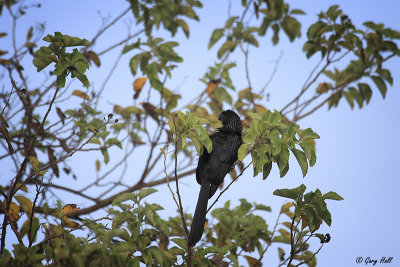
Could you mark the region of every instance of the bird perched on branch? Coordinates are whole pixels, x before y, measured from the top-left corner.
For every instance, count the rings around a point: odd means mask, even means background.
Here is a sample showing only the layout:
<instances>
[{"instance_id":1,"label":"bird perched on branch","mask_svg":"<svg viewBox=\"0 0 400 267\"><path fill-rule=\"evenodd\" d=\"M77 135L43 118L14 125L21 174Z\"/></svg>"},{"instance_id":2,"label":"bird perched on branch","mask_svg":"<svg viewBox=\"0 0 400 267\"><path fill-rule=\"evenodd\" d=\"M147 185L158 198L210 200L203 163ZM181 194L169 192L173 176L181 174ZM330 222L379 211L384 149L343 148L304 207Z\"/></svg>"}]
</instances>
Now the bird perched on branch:
<instances>
[{"instance_id":1,"label":"bird perched on branch","mask_svg":"<svg viewBox=\"0 0 400 267\"><path fill-rule=\"evenodd\" d=\"M242 143L242 138L241 134L242 130L242 126L240 118L234 111L226 110L221 113L218 118L222 123L223 126L210 136L212 143L212 152L208 153L205 149L199 159L196 171L196 180L201 186L197 204L193 218L191 229L188 241L188 246L193 246L200 240L204 230L205 218L207 209L208 199L214 195L217 189L223 181L225 176L232 169L233 165L238 158L238 150Z\"/></svg>"}]
</instances>

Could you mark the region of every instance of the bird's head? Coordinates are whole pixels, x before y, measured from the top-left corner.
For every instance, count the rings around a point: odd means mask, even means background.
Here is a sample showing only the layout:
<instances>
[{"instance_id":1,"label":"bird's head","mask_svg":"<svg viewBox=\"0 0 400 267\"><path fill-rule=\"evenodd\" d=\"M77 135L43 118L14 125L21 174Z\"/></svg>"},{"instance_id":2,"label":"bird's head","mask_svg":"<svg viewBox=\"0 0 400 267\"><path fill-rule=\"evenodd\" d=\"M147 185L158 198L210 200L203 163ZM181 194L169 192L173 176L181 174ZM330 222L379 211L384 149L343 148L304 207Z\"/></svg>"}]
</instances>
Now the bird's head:
<instances>
[{"instance_id":1,"label":"bird's head","mask_svg":"<svg viewBox=\"0 0 400 267\"><path fill-rule=\"evenodd\" d=\"M220 130L224 130L234 132L242 132L242 124L240 118L234 111L230 110L225 110L219 115L218 119L222 122L223 126Z\"/></svg>"}]
</instances>

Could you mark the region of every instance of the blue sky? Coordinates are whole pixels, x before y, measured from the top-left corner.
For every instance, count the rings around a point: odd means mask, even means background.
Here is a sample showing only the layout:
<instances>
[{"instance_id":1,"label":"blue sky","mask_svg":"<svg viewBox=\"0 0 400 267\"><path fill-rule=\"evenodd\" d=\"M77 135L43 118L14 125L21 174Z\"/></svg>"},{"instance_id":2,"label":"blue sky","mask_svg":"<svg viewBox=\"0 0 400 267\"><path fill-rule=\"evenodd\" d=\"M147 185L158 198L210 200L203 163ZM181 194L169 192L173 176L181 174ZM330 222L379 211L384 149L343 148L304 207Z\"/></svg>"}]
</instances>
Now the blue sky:
<instances>
[{"instance_id":1,"label":"blue sky","mask_svg":"<svg viewBox=\"0 0 400 267\"><path fill-rule=\"evenodd\" d=\"M360 110L356 107L352 111L343 99L339 107L328 112L326 107L299 122L302 128L310 127L322 137L317 142L317 162L304 179L295 160L291 159L291 167L287 176L281 180L277 167L273 169L268 179L264 181L248 172L224 194L217 206L230 199L233 207L241 198L272 206L273 212L265 217L271 229L284 199L271 195L276 188L292 188L304 183L309 191L320 187L322 192L336 191L346 200L327 202L333 218L332 227L322 227L320 232L330 232L332 239L318 255L319 266L356 266L356 257L379 259L384 256L395 257L392 266L399 265L398 253L399 219L399 160L397 154L400 148L398 141L400 105L400 91L399 59L395 59L387 65L392 71L394 86L388 90L385 101L375 89L369 105ZM281 109L300 88L316 63L316 59L306 60L301 50L307 26L316 20L316 14L337 3L356 25L360 26L362 22L372 20L400 30L399 1L393 0L377 1L371 0L331 1L305 0L301 1L287 1L290 5L304 10L308 15L299 17L302 26L302 38L291 44L282 34L278 47L272 47L269 34L260 40L260 48L250 50L250 74L255 88L260 87L267 81L275 65L269 61L276 60L283 52L278 71L268 89L270 100L266 105L270 109ZM183 64L173 72L172 79L166 83L166 87L184 96L180 106L200 93L204 86L199 80L214 61L218 44L211 51L206 48L213 28L224 26L227 15L228 1L204 1L204 7L198 11L200 22L190 22L190 39L186 40L181 31L174 37L180 44L178 52L184 59ZM126 1L79 1L73 1L66 5L64 1L54 0L43 3L43 8L30 11L21 21L17 30L23 32L20 36L24 39L29 26L37 22L46 22L46 34L57 32L90 39L102 23L97 11L104 17L114 17L127 7ZM101 107L105 114L112 111L112 103L123 106L132 105L132 86L133 78L128 67L129 56L122 59L106 88ZM181 189L185 212L193 212L199 188L193 175L181 181ZM80 176L93 179L95 158L83 153L77 155L71 162L80 168ZM161 199L166 210L161 213L165 216L175 215L175 207L168 189L164 185L156 188L160 190L151 200L157 202ZM109 46L112 40L118 40L126 35L126 26L122 23L99 40L95 51L100 51ZM239 66L231 73L237 90L246 88L243 56L236 52L234 59ZM94 90L99 90L106 72L93 66L87 73ZM267 266L277 266L277 248L273 247L264 259ZM123 181L135 183L137 169L132 165ZM102 59L102 65L112 65L117 54L117 50ZM0 19L0 25L10 25L10 17L4 13ZM38 82L36 72L33 67L29 77L34 82ZM238 14L237 3L232 0L232 15ZM67 185L74 181L69 177L57 182ZM0 47L6 46L6 39L0 39ZM81 200L79 204L83 208L88 204ZM89 164L81 165L82 160L89 160ZM160 34L166 39L171 39L168 34ZM113 155L118 155L119 150L115 149ZM80 85L75 82L74 87L79 89ZM0 161L1 168L7 165ZM125 22L129 21L130 16L126 16Z\"/></svg>"}]
</instances>

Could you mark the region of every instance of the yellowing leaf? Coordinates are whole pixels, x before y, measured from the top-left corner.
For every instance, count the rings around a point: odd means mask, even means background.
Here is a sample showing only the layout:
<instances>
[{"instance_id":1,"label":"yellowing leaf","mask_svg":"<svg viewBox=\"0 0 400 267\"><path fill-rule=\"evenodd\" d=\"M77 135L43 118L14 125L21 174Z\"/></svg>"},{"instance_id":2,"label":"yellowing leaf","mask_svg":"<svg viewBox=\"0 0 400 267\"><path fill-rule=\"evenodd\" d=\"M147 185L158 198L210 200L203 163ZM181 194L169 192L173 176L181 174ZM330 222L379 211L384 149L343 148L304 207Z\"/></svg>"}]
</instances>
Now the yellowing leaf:
<instances>
[{"instance_id":1,"label":"yellowing leaf","mask_svg":"<svg viewBox=\"0 0 400 267\"><path fill-rule=\"evenodd\" d=\"M20 205L22 209L28 216L30 218L31 216L33 205L31 201L32 200L30 200L24 196L15 196L15 198L18 202Z\"/></svg>"},{"instance_id":2,"label":"yellowing leaf","mask_svg":"<svg viewBox=\"0 0 400 267\"><path fill-rule=\"evenodd\" d=\"M72 93L72 95L74 95L84 99L88 101L90 100L90 99L89 95L84 92L83 92L79 90L74 90Z\"/></svg>"},{"instance_id":3,"label":"yellowing leaf","mask_svg":"<svg viewBox=\"0 0 400 267\"><path fill-rule=\"evenodd\" d=\"M97 172L100 171L101 165L100 161L97 159L95 163L96 167L96 170Z\"/></svg>"},{"instance_id":4,"label":"yellowing leaf","mask_svg":"<svg viewBox=\"0 0 400 267\"><path fill-rule=\"evenodd\" d=\"M69 228L74 228L79 226L79 224L73 221L72 221L68 218L64 216L62 220L63 226Z\"/></svg>"},{"instance_id":5,"label":"yellowing leaf","mask_svg":"<svg viewBox=\"0 0 400 267\"><path fill-rule=\"evenodd\" d=\"M32 38L33 31L33 27L31 26L28 31L27 34L27 35L26 39L29 40Z\"/></svg>"},{"instance_id":6,"label":"yellowing leaf","mask_svg":"<svg viewBox=\"0 0 400 267\"><path fill-rule=\"evenodd\" d=\"M76 204L68 204L64 206L61 211L65 216L67 216L73 212L80 209Z\"/></svg>"},{"instance_id":7,"label":"yellowing leaf","mask_svg":"<svg viewBox=\"0 0 400 267\"><path fill-rule=\"evenodd\" d=\"M255 104L254 107L257 113L261 115L268 110L263 106L258 104Z\"/></svg>"},{"instance_id":8,"label":"yellowing leaf","mask_svg":"<svg viewBox=\"0 0 400 267\"><path fill-rule=\"evenodd\" d=\"M289 211L289 208L293 206L293 203L291 202L289 202L287 203L283 205L282 205L281 209L281 213L283 213Z\"/></svg>"},{"instance_id":9,"label":"yellowing leaf","mask_svg":"<svg viewBox=\"0 0 400 267\"><path fill-rule=\"evenodd\" d=\"M133 84L135 93L134 98L135 99L137 99L138 98L141 91L147 79L146 77L140 77L142 78L137 78L134 82Z\"/></svg>"},{"instance_id":10,"label":"yellowing leaf","mask_svg":"<svg viewBox=\"0 0 400 267\"><path fill-rule=\"evenodd\" d=\"M333 88L332 84L328 83L321 83L317 86L316 91L316 92L322 94L322 93L326 93L328 90Z\"/></svg>"},{"instance_id":11,"label":"yellowing leaf","mask_svg":"<svg viewBox=\"0 0 400 267\"><path fill-rule=\"evenodd\" d=\"M261 262L258 260L252 257L246 255L244 256L248 263L250 267L259 267L261 266Z\"/></svg>"},{"instance_id":12,"label":"yellowing leaf","mask_svg":"<svg viewBox=\"0 0 400 267\"><path fill-rule=\"evenodd\" d=\"M10 220L15 221L19 219L19 214L20 208L16 203L12 202L10 205L9 213L10 219Z\"/></svg>"},{"instance_id":13,"label":"yellowing leaf","mask_svg":"<svg viewBox=\"0 0 400 267\"><path fill-rule=\"evenodd\" d=\"M35 171L38 171L39 168L38 167L39 163L36 157L32 156L30 157L29 158L30 162L32 166Z\"/></svg>"}]
</instances>

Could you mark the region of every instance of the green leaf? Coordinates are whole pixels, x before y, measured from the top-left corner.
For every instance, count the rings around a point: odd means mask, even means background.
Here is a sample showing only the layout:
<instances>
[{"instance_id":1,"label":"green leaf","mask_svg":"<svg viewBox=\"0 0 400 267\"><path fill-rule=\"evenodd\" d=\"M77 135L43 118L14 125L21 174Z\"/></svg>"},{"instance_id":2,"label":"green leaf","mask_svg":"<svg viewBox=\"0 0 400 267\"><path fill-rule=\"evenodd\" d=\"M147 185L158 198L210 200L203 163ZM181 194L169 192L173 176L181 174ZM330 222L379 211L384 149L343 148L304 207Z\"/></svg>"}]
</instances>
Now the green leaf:
<instances>
[{"instance_id":1,"label":"green leaf","mask_svg":"<svg viewBox=\"0 0 400 267\"><path fill-rule=\"evenodd\" d=\"M219 41L224 34L224 29L215 29L213 32L211 37L209 41L208 48L209 49L213 46L214 46L215 43Z\"/></svg>"},{"instance_id":2,"label":"green leaf","mask_svg":"<svg viewBox=\"0 0 400 267\"><path fill-rule=\"evenodd\" d=\"M280 28L278 24L274 24L272 25L273 35L272 39L273 45L276 45L279 41L279 32Z\"/></svg>"},{"instance_id":3,"label":"green leaf","mask_svg":"<svg viewBox=\"0 0 400 267\"><path fill-rule=\"evenodd\" d=\"M237 42L233 41L226 41L221 47L218 51L217 55L219 59L223 57L222 56L229 50L232 50L236 48L237 44Z\"/></svg>"},{"instance_id":4,"label":"green leaf","mask_svg":"<svg viewBox=\"0 0 400 267\"><path fill-rule=\"evenodd\" d=\"M283 30L289 38L289 39L292 43L296 37L300 37L301 33L300 34L301 27L300 23L294 18L289 16L285 16L281 23L281 26Z\"/></svg>"},{"instance_id":5,"label":"green leaf","mask_svg":"<svg viewBox=\"0 0 400 267\"><path fill-rule=\"evenodd\" d=\"M120 141L118 139L114 138L111 138L107 140L105 144L111 145L115 145L122 149L122 145Z\"/></svg>"},{"instance_id":6,"label":"green leaf","mask_svg":"<svg viewBox=\"0 0 400 267\"><path fill-rule=\"evenodd\" d=\"M361 95L364 100L365 100L367 104L369 103L372 95L372 91L369 85L365 83L358 83L358 87Z\"/></svg>"},{"instance_id":7,"label":"green leaf","mask_svg":"<svg viewBox=\"0 0 400 267\"><path fill-rule=\"evenodd\" d=\"M299 187L291 189L278 189L273 192L274 195L292 199L297 200L301 200L306 189L306 186L303 184L299 186Z\"/></svg>"},{"instance_id":8,"label":"green leaf","mask_svg":"<svg viewBox=\"0 0 400 267\"><path fill-rule=\"evenodd\" d=\"M376 72L392 86L393 86L393 79L390 71L386 69L378 69Z\"/></svg>"},{"instance_id":9,"label":"green leaf","mask_svg":"<svg viewBox=\"0 0 400 267\"><path fill-rule=\"evenodd\" d=\"M265 180L269 175L271 171L272 167L272 161L268 161L270 162L265 163L263 167L263 180Z\"/></svg>"},{"instance_id":10,"label":"green leaf","mask_svg":"<svg viewBox=\"0 0 400 267\"><path fill-rule=\"evenodd\" d=\"M378 88L383 98L385 98L386 92L387 92L387 88L385 83L380 77L376 76L371 76L371 78L375 84Z\"/></svg>"},{"instance_id":11,"label":"green leaf","mask_svg":"<svg viewBox=\"0 0 400 267\"><path fill-rule=\"evenodd\" d=\"M342 11L339 8L338 10L339 6L340 5L332 5L328 10L326 13L327 16L333 21L335 21L338 16Z\"/></svg>"},{"instance_id":12,"label":"green leaf","mask_svg":"<svg viewBox=\"0 0 400 267\"><path fill-rule=\"evenodd\" d=\"M276 242L281 243L290 244L290 239L289 239L286 237L282 235L278 235L280 236L275 236L272 240L272 242Z\"/></svg>"},{"instance_id":13,"label":"green leaf","mask_svg":"<svg viewBox=\"0 0 400 267\"><path fill-rule=\"evenodd\" d=\"M112 205L114 206L128 200L133 200L135 203L137 200L137 194L133 193L124 193L120 195L119 195L112 201Z\"/></svg>"},{"instance_id":14,"label":"green leaf","mask_svg":"<svg viewBox=\"0 0 400 267\"><path fill-rule=\"evenodd\" d=\"M306 14L303 10L297 9L292 9L290 12L290 14L292 14L295 15L293 14L300 15L305 15Z\"/></svg>"},{"instance_id":15,"label":"green leaf","mask_svg":"<svg viewBox=\"0 0 400 267\"><path fill-rule=\"evenodd\" d=\"M321 33L318 31L322 30L320 29L326 25L325 23L321 21L317 21L317 22L313 24L308 28L307 33L307 37L309 40L313 40L315 37L319 37Z\"/></svg>"},{"instance_id":16,"label":"green leaf","mask_svg":"<svg viewBox=\"0 0 400 267\"><path fill-rule=\"evenodd\" d=\"M289 162L288 164L289 156L289 151L287 147L283 147L279 155L278 162L277 162L280 172L280 176L281 178L285 176L289 169Z\"/></svg>"},{"instance_id":17,"label":"green leaf","mask_svg":"<svg viewBox=\"0 0 400 267\"><path fill-rule=\"evenodd\" d=\"M238 159L241 161L243 161L249 151L249 150L251 146L250 144L246 144L246 143L241 145L238 151Z\"/></svg>"},{"instance_id":18,"label":"green leaf","mask_svg":"<svg viewBox=\"0 0 400 267\"><path fill-rule=\"evenodd\" d=\"M90 87L90 84L88 79L86 75L76 70L72 70L71 73L71 75L73 78L76 77L80 80L85 87L88 88ZM58 77L60 77L59 75Z\"/></svg>"},{"instance_id":19,"label":"green leaf","mask_svg":"<svg viewBox=\"0 0 400 267\"><path fill-rule=\"evenodd\" d=\"M109 159L109 155L108 152L106 148L102 148L101 151L102 155L103 153L104 163L106 164L108 163L110 158Z\"/></svg>"},{"instance_id":20,"label":"green leaf","mask_svg":"<svg viewBox=\"0 0 400 267\"><path fill-rule=\"evenodd\" d=\"M280 197L289 198L295 200L297 200L298 196L295 190L293 189L276 189L273 193L273 195L280 196Z\"/></svg>"},{"instance_id":21,"label":"green leaf","mask_svg":"<svg viewBox=\"0 0 400 267\"><path fill-rule=\"evenodd\" d=\"M356 101L359 106L359 108L361 108L363 104L363 98L359 92L359 91L355 89L357 88L352 87L348 88L348 89L351 94L352 98L356 100ZM345 91L344 93L346 93Z\"/></svg>"},{"instance_id":22,"label":"green leaf","mask_svg":"<svg viewBox=\"0 0 400 267\"><path fill-rule=\"evenodd\" d=\"M139 55L136 55L130 59L130 61L129 65L132 75L135 76L137 72L137 69L141 60L142 54L137 54Z\"/></svg>"},{"instance_id":23,"label":"green leaf","mask_svg":"<svg viewBox=\"0 0 400 267\"><path fill-rule=\"evenodd\" d=\"M343 91L343 95L344 95L346 100L350 106L352 110L354 107L354 103L352 94L349 92L345 91L344 93Z\"/></svg>"},{"instance_id":24,"label":"green leaf","mask_svg":"<svg viewBox=\"0 0 400 267\"><path fill-rule=\"evenodd\" d=\"M142 199L149 195L154 193L158 191L157 189L151 188L145 188L140 190L138 195L140 200L141 199Z\"/></svg>"},{"instance_id":25,"label":"green leaf","mask_svg":"<svg viewBox=\"0 0 400 267\"><path fill-rule=\"evenodd\" d=\"M185 34L188 39L189 37L189 27L188 25L184 20L180 19L176 19L175 22L181 27Z\"/></svg>"},{"instance_id":26,"label":"green leaf","mask_svg":"<svg viewBox=\"0 0 400 267\"><path fill-rule=\"evenodd\" d=\"M229 29L230 28L231 28L233 24L238 18L239 17L233 16L235 17L231 17L226 21L225 26L225 28Z\"/></svg>"},{"instance_id":27,"label":"green leaf","mask_svg":"<svg viewBox=\"0 0 400 267\"><path fill-rule=\"evenodd\" d=\"M272 210L270 207L262 204L256 204L255 202L254 207L256 210L261 210L269 212L273 211Z\"/></svg>"},{"instance_id":28,"label":"green leaf","mask_svg":"<svg viewBox=\"0 0 400 267\"><path fill-rule=\"evenodd\" d=\"M33 62L33 63L37 69L37 72L39 72L48 66L48 65L58 59L53 55L55 57L51 57L49 56L53 54L53 52L50 48L43 46L37 50L34 55Z\"/></svg>"},{"instance_id":29,"label":"green leaf","mask_svg":"<svg viewBox=\"0 0 400 267\"><path fill-rule=\"evenodd\" d=\"M343 200L343 198L335 192L331 191L323 195L323 199L328 199L335 200L340 201L338 200Z\"/></svg>"},{"instance_id":30,"label":"green leaf","mask_svg":"<svg viewBox=\"0 0 400 267\"><path fill-rule=\"evenodd\" d=\"M308 166L306 154L302 151L297 149L291 149L292 152L295 156L301 168L303 175L304 178L308 170Z\"/></svg>"},{"instance_id":31,"label":"green leaf","mask_svg":"<svg viewBox=\"0 0 400 267\"><path fill-rule=\"evenodd\" d=\"M56 82L56 86L59 88L61 88L65 87L66 80L66 76L64 75L59 75L61 76L57 76Z\"/></svg>"},{"instance_id":32,"label":"green leaf","mask_svg":"<svg viewBox=\"0 0 400 267\"><path fill-rule=\"evenodd\" d=\"M81 39L77 37L72 37L68 35L64 35L59 32L55 32L54 36L50 35L48 35L42 39L44 40L44 41L53 43L58 42L59 45L65 47L76 46L86 46L90 45L90 42L89 41L85 39Z\"/></svg>"},{"instance_id":33,"label":"green leaf","mask_svg":"<svg viewBox=\"0 0 400 267\"><path fill-rule=\"evenodd\" d=\"M309 161L309 163L311 167L315 165L316 161L315 144L311 142L307 141L305 142L300 142L299 144L301 148L302 148L306 155Z\"/></svg>"},{"instance_id":34,"label":"green leaf","mask_svg":"<svg viewBox=\"0 0 400 267\"><path fill-rule=\"evenodd\" d=\"M269 137L271 141L272 145L272 155L276 155L280 153L281 151L281 145L279 136L280 136L279 132L276 130L274 130L269 133Z\"/></svg>"},{"instance_id":35,"label":"green leaf","mask_svg":"<svg viewBox=\"0 0 400 267\"><path fill-rule=\"evenodd\" d=\"M178 245L180 247L186 250L187 248L187 244L185 239L175 238L171 238L173 239L169 239Z\"/></svg>"},{"instance_id":36,"label":"green leaf","mask_svg":"<svg viewBox=\"0 0 400 267\"><path fill-rule=\"evenodd\" d=\"M318 139L321 137L310 128L308 128L304 130L303 131L300 135L301 139L304 140L314 139Z\"/></svg>"}]
</instances>

